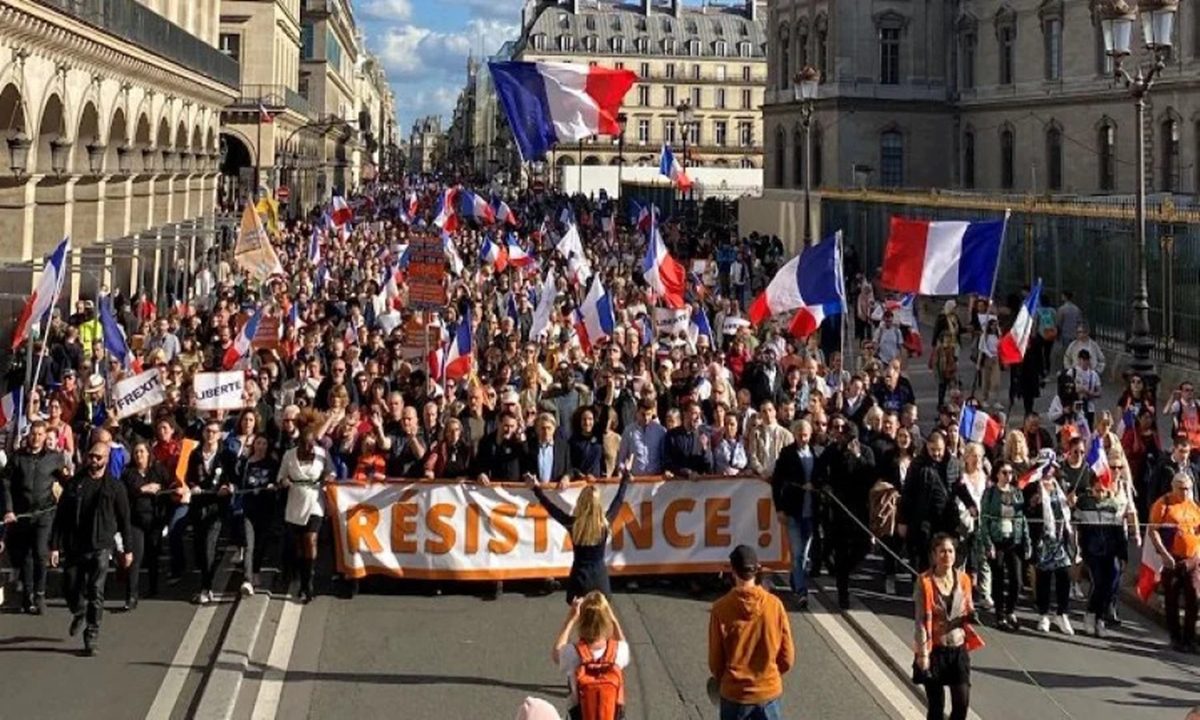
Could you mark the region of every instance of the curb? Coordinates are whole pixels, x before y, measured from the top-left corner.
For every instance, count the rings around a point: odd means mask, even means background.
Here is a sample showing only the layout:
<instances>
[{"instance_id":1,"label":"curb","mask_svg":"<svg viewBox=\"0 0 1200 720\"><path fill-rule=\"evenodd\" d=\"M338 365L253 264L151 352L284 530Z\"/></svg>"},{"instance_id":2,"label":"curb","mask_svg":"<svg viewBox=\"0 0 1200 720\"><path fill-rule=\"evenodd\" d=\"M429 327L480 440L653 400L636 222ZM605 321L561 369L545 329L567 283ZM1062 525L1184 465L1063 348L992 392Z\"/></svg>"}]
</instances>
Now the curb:
<instances>
[{"instance_id":1,"label":"curb","mask_svg":"<svg viewBox=\"0 0 1200 720\"><path fill-rule=\"evenodd\" d=\"M213 667L204 684L194 718L198 720L228 720L233 716L245 674L249 667L251 654L267 611L270 598L266 593L256 593L253 597L237 599L229 627L222 641Z\"/></svg>"}]
</instances>

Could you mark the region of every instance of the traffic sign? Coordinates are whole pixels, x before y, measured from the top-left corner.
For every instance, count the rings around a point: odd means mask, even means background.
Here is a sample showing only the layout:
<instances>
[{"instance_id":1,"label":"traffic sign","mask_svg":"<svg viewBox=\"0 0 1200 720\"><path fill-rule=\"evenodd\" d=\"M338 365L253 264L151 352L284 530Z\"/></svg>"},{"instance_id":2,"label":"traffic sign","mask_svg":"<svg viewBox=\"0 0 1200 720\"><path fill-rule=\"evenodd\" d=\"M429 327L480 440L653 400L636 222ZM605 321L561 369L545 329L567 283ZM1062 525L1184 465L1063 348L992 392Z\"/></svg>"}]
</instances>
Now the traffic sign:
<instances>
[{"instance_id":1,"label":"traffic sign","mask_svg":"<svg viewBox=\"0 0 1200 720\"><path fill-rule=\"evenodd\" d=\"M279 201L284 202L288 201L290 194L290 190L288 186L280 186L276 191L276 196Z\"/></svg>"}]
</instances>

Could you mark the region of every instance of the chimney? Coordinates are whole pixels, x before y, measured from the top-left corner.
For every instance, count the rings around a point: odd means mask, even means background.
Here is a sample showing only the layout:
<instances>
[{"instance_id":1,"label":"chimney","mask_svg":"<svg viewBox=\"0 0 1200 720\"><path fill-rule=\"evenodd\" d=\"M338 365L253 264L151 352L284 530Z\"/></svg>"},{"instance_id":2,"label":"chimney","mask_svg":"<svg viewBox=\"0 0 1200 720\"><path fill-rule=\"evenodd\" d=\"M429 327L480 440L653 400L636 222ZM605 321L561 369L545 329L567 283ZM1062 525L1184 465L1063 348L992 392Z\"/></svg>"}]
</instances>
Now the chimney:
<instances>
[{"instance_id":1,"label":"chimney","mask_svg":"<svg viewBox=\"0 0 1200 720\"><path fill-rule=\"evenodd\" d=\"M671 0L670 10L672 15L676 18L680 18L682 16L683 4L683 0Z\"/></svg>"},{"instance_id":2,"label":"chimney","mask_svg":"<svg viewBox=\"0 0 1200 720\"><path fill-rule=\"evenodd\" d=\"M569 12L573 14L578 14L580 10L580 0L568 0L567 4Z\"/></svg>"},{"instance_id":3,"label":"chimney","mask_svg":"<svg viewBox=\"0 0 1200 720\"><path fill-rule=\"evenodd\" d=\"M747 18L753 22L758 20L758 0L745 0L745 10Z\"/></svg>"},{"instance_id":4,"label":"chimney","mask_svg":"<svg viewBox=\"0 0 1200 720\"><path fill-rule=\"evenodd\" d=\"M644 15L650 16L653 3L653 0L642 0L642 10Z\"/></svg>"}]
</instances>

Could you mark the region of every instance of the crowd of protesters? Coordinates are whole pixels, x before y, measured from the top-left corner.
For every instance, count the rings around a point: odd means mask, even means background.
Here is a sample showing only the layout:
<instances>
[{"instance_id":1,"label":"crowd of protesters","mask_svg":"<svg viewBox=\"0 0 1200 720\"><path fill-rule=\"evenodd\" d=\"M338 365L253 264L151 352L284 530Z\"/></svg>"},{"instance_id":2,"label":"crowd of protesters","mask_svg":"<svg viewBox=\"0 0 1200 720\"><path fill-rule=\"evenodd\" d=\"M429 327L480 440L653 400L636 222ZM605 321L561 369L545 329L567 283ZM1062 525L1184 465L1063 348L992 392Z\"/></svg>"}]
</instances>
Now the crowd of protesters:
<instances>
[{"instance_id":1,"label":"crowd of protesters","mask_svg":"<svg viewBox=\"0 0 1200 720\"><path fill-rule=\"evenodd\" d=\"M53 317L34 356L45 357L18 422L10 422L11 449L3 473L4 540L20 586L15 598L28 613L44 613L47 565L93 568L68 584L74 632L86 623L85 643L95 649L110 557L122 565L126 608L158 590L164 549L168 584L183 581L190 560L199 576L194 602L212 602L222 548L235 554L243 595L260 590L262 568L280 566L305 601L316 593L317 559L328 536L322 484L398 478L553 484L577 478L616 478L626 466L634 476L726 475L767 477L794 552L789 582L796 606L805 606L811 573L832 571L841 607L849 606L849 578L873 544L885 555L883 588L894 593L902 568L929 569L931 541L946 534L957 541L957 563L974 578L980 607L993 610L997 627L1016 629L1015 602L1032 580L1039 629L1073 633L1067 610L1084 574L1091 578L1085 623L1097 635L1118 620L1116 590L1142 522L1160 553L1173 643L1193 650L1200 553L1195 489L1200 423L1192 382L1182 384L1162 407L1134 375L1114 408L1101 406L1103 354L1070 296L1041 314L1024 363L1002 368L996 348L1024 299L945 301L926 339L913 299L890 296L846 247L847 318L833 317L809 338L793 337L786 324L747 322L746 303L787 259L779 237L745 236L699 208L658 222L669 251L688 269L687 304L704 311L710 331L656 332L654 297L641 273L646 238L624 202L527 192L507 198L518 227L483 226L463 216L447 239L447 304L435 317L435 346L469 322L473 358L467 374L445 373L423 335L429 321L409 308L405 249L417 235L440 235L434 221L441 184L416 177L404 185L375 186L348 199L354 219L336 227L322 208L279 227L273 242L284 272L259 282L240 266L229 247L214 247L196 267L192 296L159 302L114 292ZM245 410L234 414L199 412L189 390L194 373L223 368L248 320L258 312L278 320L279 336L238 362L247 371ZM107 407L107 388L140 368L159 368L167 397L154 409L120 421ZM616 315L610 339L584 346L574 318L592 279L603 281ZM598 505L573 515L538 496L587 545L603 546L608 514ZM965 405L992 413L1008 430L989 448L963 439L958 426ZM937 417L921 418L910 373L926 361L937 385ZM567 595L571 601L609 584L599 554L583 561ZM510 232L534 262L499 268L480 249ZM99 316L110 312L132 348L125 363L113 358ZM1111 476L1101 478L1083 455L1098 436ZM547 317L536 312L547 273L554 273L557 298ZM571 226L581 235L582 257L561 248ZM125 494L98 493L88 480L122 483ZM1159 414L1171 416L1169 437L1159 438ZM1033 406L1044 394L1051 399L1045 418ZM1010 376L1007 406L1000 385L1005 370ZM1025 412L1009 419L1018 398Z\"/></svg>"}]
</instances>

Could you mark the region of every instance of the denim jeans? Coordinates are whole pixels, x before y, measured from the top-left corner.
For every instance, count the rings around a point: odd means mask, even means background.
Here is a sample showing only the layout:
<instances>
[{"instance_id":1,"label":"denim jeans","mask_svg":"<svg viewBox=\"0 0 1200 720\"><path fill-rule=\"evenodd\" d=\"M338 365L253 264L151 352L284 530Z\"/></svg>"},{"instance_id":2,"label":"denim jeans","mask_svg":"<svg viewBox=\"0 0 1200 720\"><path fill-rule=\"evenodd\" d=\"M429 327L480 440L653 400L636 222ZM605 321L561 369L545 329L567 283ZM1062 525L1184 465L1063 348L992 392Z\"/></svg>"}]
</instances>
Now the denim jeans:
<instances>
[{"instance_id":1,"label":"denim jeans","mask_svg":"<svg viewBox=\"0 0 1200 720\"><path fill-rule=\"evenodd\" d=\"M792 555L792 567L790 579L793 591L798 594L803 595L807 593L807 576L809 552L813 535L813 518L799 518L789 517L787 524L788 537Z\"/></svg>"},{"instance_id":2,"label":"denim jeans","mask_svg":"<svg viewBox=\"0 0 1200 720\"><path fill-rule=\"evenodd\" d=\"M782 712L781 701L776 699L760 704L740 704L722 698L720 702L720 720L782 720L783 716Z\"/></svg>"}]
</instances>

